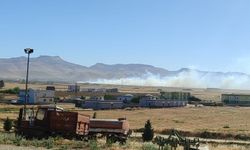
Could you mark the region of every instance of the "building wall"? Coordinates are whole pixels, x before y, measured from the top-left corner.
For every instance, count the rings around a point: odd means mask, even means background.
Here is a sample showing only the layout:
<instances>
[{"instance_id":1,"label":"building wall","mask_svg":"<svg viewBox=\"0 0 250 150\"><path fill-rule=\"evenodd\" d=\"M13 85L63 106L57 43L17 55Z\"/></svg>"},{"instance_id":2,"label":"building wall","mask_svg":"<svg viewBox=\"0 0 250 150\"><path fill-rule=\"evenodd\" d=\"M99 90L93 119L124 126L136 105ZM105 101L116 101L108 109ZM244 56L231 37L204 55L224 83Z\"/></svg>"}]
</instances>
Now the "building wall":
<instances>
[{"instance_id":1,"label":"building wall","mask_svg":"<svg viewBox=\"0 0 250 150\"><path fill-rule=\"evenodd\" d=\"M80 90L80 86L76 85L68 85L68 91L71 92L79 92Z\"/></svg>"},{"instance_id":2,"label":"building wall","mask_svg":"<svg viewBox=\"0 0 250 150\"><path fill-rule=\"evenodd\" d=\"M29 89L28 92L28 97L27 102L28 104L45 103L54 103L54 99L55 91L47 90L37 90ZM21 90L19 94L19 102L24 103L25 101L25 90Z\"/></svg>"},{"instance_id":3,"label":"building wall","mask_svg":"<svg viewBox=\"0 0 250 150\"><path fill-rule=\"evenodd\" d=\"M125 103L129 103L133 98L133 96L128 96L124 95L126 96L119 96L118 95L117 100L121 101Z\"/></svg>"},{"instance_id":4,"label":"building wall","mask_svg":"<svg viewBox=\"0 0 250 150\"><path fill-rule=\"evenodd\" d=\"M184 101L188 101L189 97L190 97L190 93L188 92L183 92L179 91L181 92L161 92L161 98L168 100L173 100Z\"/></svg>"},{"instance_id":5,"label":"building wall","mask_svg":"<svg viewBox=\"0 0 250 150\"><path fill-rule=\"evenodd\" d=\"M139 106L142 107L162 108L167 107L179 107L186 106L188 102L186 101L177 101L161 100L152 100L140 99Z\"/></svg>"},{"instance_id":6,"label":"building wall","mask_svg":"<svg viewBox=\"0 0 250 150\"><path fill-rule=\"evenodd\" d=\"M119 109L123 108L123 103L115 100L113 101L106 101L90 100L86 100L88 101L84 101L81 106L84 108L91 109Z\"/></svg>"},{"instance_id":7,"label":"building wall","mask_svg":"<svg viewBox=\"0 0 250 150\"><path fill-rule=\"evenodd\" d=\"M236 105L242 106L240 105L245 106L250 106L250 95L246 95L234 94L222 94L221 99L224 104L229 105L234 105L238 106Z\"/></svg>"}]
</instances>

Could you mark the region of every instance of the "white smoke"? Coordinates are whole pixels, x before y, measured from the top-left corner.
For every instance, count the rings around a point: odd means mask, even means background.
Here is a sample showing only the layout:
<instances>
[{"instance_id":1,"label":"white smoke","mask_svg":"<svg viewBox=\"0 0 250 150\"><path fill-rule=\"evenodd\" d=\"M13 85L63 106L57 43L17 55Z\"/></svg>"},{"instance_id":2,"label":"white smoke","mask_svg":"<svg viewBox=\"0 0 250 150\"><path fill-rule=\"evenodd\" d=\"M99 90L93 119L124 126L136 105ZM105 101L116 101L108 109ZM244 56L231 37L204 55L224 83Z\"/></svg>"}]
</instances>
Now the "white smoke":
<instances>
[{"instance_id":1,"label":"white smoke","mask_svg":"<svg viewBox=\"0 0 250 150\"><path fill-rule=\"evenodd\" d=\"M198 88L212 88L231 89L235 89L250 90L250 77L246 75L242 74L230 74L224 75L213 73L201 73L197 71L193 70L194 71L186 71L182 72L175 76L171 76L161 77L158 75L154 75L150 73L148 73L141 77L133 77L117 79L99 79L95 81L90 81L90 83L106 84L127 85L149 86L155 86L176 87Z\"/></svg>"}]
</instances>

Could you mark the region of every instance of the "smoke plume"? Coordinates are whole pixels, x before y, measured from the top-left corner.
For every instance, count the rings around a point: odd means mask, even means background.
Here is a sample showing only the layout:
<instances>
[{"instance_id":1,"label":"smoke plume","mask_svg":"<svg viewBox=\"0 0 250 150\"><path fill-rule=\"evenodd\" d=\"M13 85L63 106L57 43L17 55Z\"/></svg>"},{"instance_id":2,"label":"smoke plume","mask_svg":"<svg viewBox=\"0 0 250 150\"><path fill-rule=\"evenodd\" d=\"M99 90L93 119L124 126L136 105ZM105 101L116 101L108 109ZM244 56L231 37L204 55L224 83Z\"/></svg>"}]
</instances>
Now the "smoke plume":
<instances>
[{"instance_id":1,"label":"smoke plume","mask_svg":"<svg viewBox=\"0 0 250 150\"><path fill-rule=\"evenodd\" d=\"M90 81L90 83L108 84L125 85L151 86L155 86L176 87L197 88L212 88L231 89L235 89L250 90L250 78L249 76L245 74L229 73L225 74L221 73L200 72L195 70L190 70L192 71L187 71L181 72L174 76L170 76L160 77L159 75L155 75L150 73L148 73L141 77L134 77L115 79L99 79L95 81Z\"/></svg>"}]
</instances>

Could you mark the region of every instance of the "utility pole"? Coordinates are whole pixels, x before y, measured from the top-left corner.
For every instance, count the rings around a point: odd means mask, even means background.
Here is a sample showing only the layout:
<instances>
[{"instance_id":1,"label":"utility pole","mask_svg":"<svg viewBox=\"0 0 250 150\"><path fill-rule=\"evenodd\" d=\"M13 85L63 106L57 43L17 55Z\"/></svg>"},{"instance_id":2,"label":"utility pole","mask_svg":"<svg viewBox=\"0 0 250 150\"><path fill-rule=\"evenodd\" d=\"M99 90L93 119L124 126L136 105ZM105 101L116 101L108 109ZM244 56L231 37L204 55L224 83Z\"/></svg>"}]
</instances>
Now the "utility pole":
<instances>
[{"instance_id":1,"label":"utility pole","mask_svg":"<svg viewBox=\"0 0 250 150\"><path fill-rule=\"evenodd\" d=\"M29 74L28 76L29 72L29 66L30 58L30 54L34 52L34 50L30 48L26 48L25 50L24 48L24 52L27 54L28 54L27 66L26 75L25 90L25 97L24 108L24 112L23 119L26 119L26 110L27 106L25 105L27 105L28 95L28 80Z\"/></svg>"}]
</instances>

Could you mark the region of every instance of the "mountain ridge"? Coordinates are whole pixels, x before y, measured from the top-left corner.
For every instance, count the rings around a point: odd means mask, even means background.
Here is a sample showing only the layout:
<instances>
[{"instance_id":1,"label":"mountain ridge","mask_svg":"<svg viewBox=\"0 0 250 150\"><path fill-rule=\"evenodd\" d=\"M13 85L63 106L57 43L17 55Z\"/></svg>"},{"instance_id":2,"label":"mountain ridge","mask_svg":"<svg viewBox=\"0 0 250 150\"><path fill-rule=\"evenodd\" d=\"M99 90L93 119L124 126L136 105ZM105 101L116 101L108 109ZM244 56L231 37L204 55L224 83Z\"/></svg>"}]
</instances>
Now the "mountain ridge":
<instances>
[{"instance_id":1,"label":"mountain ridge","mask_svg":"<svg viewBox=\"0 0 250 150\"><path fill-rule=\"evenodd\" d=\"M137 78L153 75L160 77L160 78L177 76L181 74L196 73L203 75L211 74L219 77L232 75L237 76L245 76L249 77L249 75L244 73L238 72L218 72L202 71L194 69L186 68L182 68L178 70L174 71L170 71L166 69L145 64L114 64L110 65L102 63L97 63L93 65L88 67L81 65L65 61L60 56L53 56L44 55L37 57L30 59L30 80L39 81L64 81L68 82L85 81L94 81L100 79L106 79L108 80L124 78ZM27 58L23 56L19 57L9 58L0 58L0 78L4 79L15 80L25 79Z\"/></svg>"}]
</instances>

